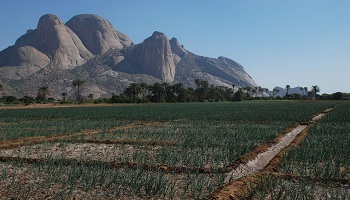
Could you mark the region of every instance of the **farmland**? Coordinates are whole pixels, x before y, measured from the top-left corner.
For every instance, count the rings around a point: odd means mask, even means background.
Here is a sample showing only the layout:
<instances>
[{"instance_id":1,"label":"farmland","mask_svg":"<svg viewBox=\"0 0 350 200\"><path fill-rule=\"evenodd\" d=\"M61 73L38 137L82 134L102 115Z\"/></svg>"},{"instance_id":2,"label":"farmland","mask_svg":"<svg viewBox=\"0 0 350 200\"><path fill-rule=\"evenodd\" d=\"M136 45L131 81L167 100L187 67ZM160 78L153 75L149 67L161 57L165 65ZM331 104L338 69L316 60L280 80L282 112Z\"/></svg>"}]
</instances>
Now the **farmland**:
<instances>
[{"instance_id":1,"label":"farmland","mask_svg":"<svg viewBox=\"0 0 350 200\"><path fill-rule=\"evenodd\" d=\"M0 196L7 200L13 197L34 199L39 198L65 199L69 198L90 199L141 199L148 198L171 199L199 199L206 198L223 187L228 173L244 161L243 157L258 147L267 148L287 129L299 123L309 122L316 114L335 106L335 102L310 101L290 102L241 102L166 104L140 104L124 106L50 108L22 109L0 109ZM329 178L348 182L349 178L349 134L349 104L341 103L311 128L304 142L297 148L293 149L284 157L279 176L268 176L259 188L271 188L268 193L262 191L250 194L254 198L267 198L279 191L287 195L287 189L297 191L303 189L305 181L295 184L276 177L290 176L295 177L321 177L325 180ZM314 190L325 189L324 193L320 192L320 196L336 191L317 184L321 181L316 181ZM348 186L338 185L336 189L341 190L340 195L348 195Z\"/></svg>"},{"instance_id":2,"label":"farmland","mask_svg":"<svg viewBox=\"0 0 350 200\"><path fill-rule=\"evenodd\" d=\"M278 173L273 173L269 174L264 182L260 187L258 192L252 190L251 198L260 199L288 199L349 199L350 193L349 185L350 175L350 118L349 119L350 108L349 103L344 103L339 105L335 108L308 131L308 137L301 143L299 147L292 150L284 157L281 168Z\"/></svg>"}]
</instances>

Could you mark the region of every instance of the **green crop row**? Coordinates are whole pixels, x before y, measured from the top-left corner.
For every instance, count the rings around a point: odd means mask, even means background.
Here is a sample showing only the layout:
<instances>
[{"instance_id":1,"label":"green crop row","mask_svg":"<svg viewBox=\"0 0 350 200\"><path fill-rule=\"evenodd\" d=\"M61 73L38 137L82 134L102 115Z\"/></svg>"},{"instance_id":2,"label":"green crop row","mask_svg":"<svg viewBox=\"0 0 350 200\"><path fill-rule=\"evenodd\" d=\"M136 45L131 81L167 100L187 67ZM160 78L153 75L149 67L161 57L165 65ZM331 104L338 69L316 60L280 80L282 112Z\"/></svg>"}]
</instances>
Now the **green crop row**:
<instances>
[{"instance_id":1,"label":"green crop row","mask_svg":"<svg viewBox=\"0 0 350 200\"><path fill-rule=\"evenodd\" d=\"M57 143L47 143L34 146L19 147L12 150L5 150L16 156L21 147L25 149L23 156L42 157L45 162L30 164L18 162L0 162L0 182L3 187L0 191L5 197L36 198L44 198L41 194L56 198L71 198L78 197L100 199L116 198L141 199L147 198L166 199L178 198L183 199L203 199L214 190L222 186L226 177L225 173L201 174L193 171L181 173L154 171L141 166L165 165L191 168L202 167L216 168L231 163L260 144L270 140L283 130L297 122L310 121L315 114L333 106L333 102L222 102L220 103L157 104L137 105L121 107L96 107L8 110L0 110L0 140L37 135L66 134L77 131L96 129L109 129L116 126L144 121L169 121L169 123L163 123L137 128L102 132L91 137L73 137L69 141ZM98 143L79 150L77 139L141 141L139 144L113 144L109 154L104 154L108 150ZM139 168L135 170L127 167L119 169L112 169L105 164L108 159L114 161L139 163ZM71 158L75 155L76 164L67 165L59 162L61 158ZM94 161L96 157L102 161L90 166L82 165L79 160ZM142 141L160 142L154 145L142 144ZM73 145L74 152L65 151L69 145ZM55 157L54 152L63 151L59 156Z\"/></svg>"},{"instance_id":2,"label":"green crop row","mask_svg":"<svg viewBox=\"0 0 350 200\"><path fill-rule=\"evenodd\" d=\"M344 115L350 109L350 104L341 104L330 113L323 118L315 127L310 128L308 136L302 143L300 147L293 150L285 157L282 168L282 172L294 174L295 175L340 178L350 178L350 123L345 123L350 120L349 116ZM340 122L336 121L340 119Z\"/></svg>"},{"instance_id":3,"label":"green crop row","mask_svg":"<svg viewBox=\"0 0 350 200\"><path fill-rule=\"evenodd\" d=\"M26 137L43 135L45 136L55 134L68 134L73 132L91 129L107 129L112 127L130 123L129 121L136 121L173 120L208 121L230 122L257 123L274 122L283 121L292 123L294 122L309 121L312 115L334 105L332 102L282 102L278 103L264 102L243 102L239 103L225 102L220 103L200 103L178 104L152 104L128 106L86 107L52 108L32 109L0 110L0 140L13 139L20 137Z\"/></svg>"},{"instance_id":4,"label":"green crop row","mask_svg":"<svg viewBox=\"0 0 350 200\"><path fill-rule=\"evenodd\" d=\"M349 115L350 111L350 103L344 101L324 117L319 120L317 124L309 129L308 134L300 146L292 150L284 157L280 171L281 176L272 175L266 178L262 178L261 184L256 188L250 189L250 199L337 199L344 200L349 199L350 193L348 184L350 179L350 119Z\"/></svg>"},{"instance_id":5,"label":"green crop row","mask_svg":"<svg viewBox=\"0 0 350 200\"><path fill-rule=\"evenodd\" d=\"M132 161L142 164L152 165L159 163L174 166L199 167L209 166L218 167L219 165L225 166L231 163L241 156L250 151L260 144L271 140L279 133L291 125L289 122L249 123L240 122L187 120L185 121L179 121L160 126L136 128L137 129L120 130L110 133L102 133L97 135L89 136L88 139L110 141L116 140L121 141L140 141L140 143L134 145L135 151L131 151L127 153L121 153L121 155L115 155L120 162ZM152 148L148 148L142 141L165 143L164 145L157 145ZM129 145L118 145L121 147L119 151L127 151ZM172 142L174 145L166 145ZM80 140L85 137L79 137ZM74 139L69 142L74 142Z\"/></svg>"},{"instance_id":6,"label":"green crop row","mask_svg":"<svg viewBox=\"0 0 350 200\"><path fill-rule=\"evenodd\" d=\"M0 122L21 122L28 119L39 120L58 120L63 119L86 120L86 119L93 120L109 119L122 120L143 120L147 121L166 120L191 119L202 120L248 121L305 121L310 120L310 116L327 108L334 106L334 102L241 102L237 103L229 102L213 103L159 104L144 104L128 106L113 106L91 107L48 108L7 110L0 110Z\"/></svg>"},{"instance_id":7,"label":"green crop row","mask_svg":"<svg viewBox=\"0 0 350 200\"><path fill-rule=\"evenodd\" d=\"M23 137L43 136L47 136L61 134L67 134L80 131L101 129L101 130L113 128L113 127L125 125L129 123L125 121L118 121L110 119L104 120L94 120L72 119L50 120L45 120L27 120L19 122L5 123L0 124L0 141L15 139Z\"/></svg>"},{"instance_id":8,"label":"green crop row","mask_svg":"<svg viewBox=\"0 0 350 200\"><path fill-rule=\"evenodd\" d=\"M1 186L0 190L2 197L26 199L27 198L44 199L48 197L55 199L69 199L73 198L86 199L143 199L147 198L168 199L172 199L175 197L183 199L201 199L222 185L225 177L225 174L213 174L209 175L199 174L189 174L181 176L177 174L150 171L144 168L132 169L126 168L112 169L105 165L99 164L92 166L81 165L78 161L68 166L63 163L55 163L51 162L41 163L37 163L29 165L20 162L6 163L0 163L0 182Z\"/></svg>"},{"instance_id":9,"label":"green crop row","mask_svg":"<svg viewBox=\"0 0 350 200\"><path fill-rule=\"evenodd\" d=\"M350 194L350 192L347 188L343 187L339 187L339 185L327 185L318 182L314 180L306 179L296 179L292 180L288 179L283 179L279 177L271 176L263 179L258 188L252 188L248 189L249 193L248 199L265 200L302 200L321 199L319 200L328 199L347 200Z\"/></svg>"}]
</instances>

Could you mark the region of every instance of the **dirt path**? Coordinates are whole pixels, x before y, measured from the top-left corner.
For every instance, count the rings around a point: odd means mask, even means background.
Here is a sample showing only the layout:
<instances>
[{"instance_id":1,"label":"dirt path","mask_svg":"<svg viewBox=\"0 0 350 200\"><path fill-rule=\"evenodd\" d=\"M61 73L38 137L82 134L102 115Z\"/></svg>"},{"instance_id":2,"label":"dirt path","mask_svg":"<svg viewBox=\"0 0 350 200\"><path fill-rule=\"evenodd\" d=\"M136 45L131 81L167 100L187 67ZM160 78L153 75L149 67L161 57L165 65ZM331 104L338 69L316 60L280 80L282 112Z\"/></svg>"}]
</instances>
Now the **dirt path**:
<instances>
[{"instance_id":1,"label":"dirt path","mask_svg":"<svg viewBox=\"0 0 350 200\"><path fill-rule=\"evenodd\" d=\"M255 158L241 164L236 168L227 174L225 181L226 185L220 190L215 192L211 195L209 199L218 199L222 200L227 199L246 199L249 193L248 188L255 188L263 178L269 174L274 170L280 166L283 156L290 148L292 146L298 145L307 135L307 129L333 109L328 109L313 117L311 121L307 123L304 123L295 127L284 136L280 141L269 148L265 151L257 154Z\"/></svg>"},{"instance_id":2,"label":"dirt path","mask_svg":"<svg viewBox=\"0 0 350 200\"><path fill-rule=\"evenodd\" d=\"M105 130L91 130L79 132L76 132L68 134L61 134L50 136L39 136L22 138L14 140L11 140L0 142L0 149L8 149L13 148L24 145L29 145L41 143L46 142L50 142L62 140L70 138L76 136L80 136L98 134L102 132L102 131L111 132L119 130L129 129L143 127L155 126L160 124L169 123L168 121L164 121L160 122L145 122L141 124L133 124L122 126L118 126L111 129Z\"/></svg>"}]
</instances>

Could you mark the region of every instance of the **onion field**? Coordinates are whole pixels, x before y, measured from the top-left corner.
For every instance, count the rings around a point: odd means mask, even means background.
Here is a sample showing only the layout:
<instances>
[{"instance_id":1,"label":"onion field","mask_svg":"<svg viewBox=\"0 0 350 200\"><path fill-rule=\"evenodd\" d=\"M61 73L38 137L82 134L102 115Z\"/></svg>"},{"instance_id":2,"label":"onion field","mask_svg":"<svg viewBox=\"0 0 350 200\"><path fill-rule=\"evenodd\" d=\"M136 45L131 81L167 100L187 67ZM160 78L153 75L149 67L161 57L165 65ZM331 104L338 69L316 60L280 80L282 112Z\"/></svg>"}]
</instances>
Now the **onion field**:
<instances>
[{"instance_id":1,"label":"onion field","mask_svg":"<svg viewBox=\"0 0 350 200\"><path fill-rule=\"evenodd\" d=\"M242 157L262 145L268 146L279 134L298 123L307 123L317 114L329 108L336 107L310 129L308 135L300 146L290 151L284 158L278 176L268 176L259 190L251 191L251 197L257 199L277 199L278 194L286 199L295 199L291 194L297 192L304 197L316 197L320 199L327 197L337 197L347 200L349 196L350 128L350 119L347 115L350 111L350 104L324 101L283 101L279 102L238 102L167 104L139 104L124 106L78 107L61 107L26 109L0 109L0 199L73 199L205 199L224 186L227 175L240 162ZM283 177L292 177L292 181Z\"/></svg>"},{"instance_id":2,"label":"onion field","mask_svg":"<svg viewBox=\"0 0 350 200\"><path fill-rule=\"evenodd\" d=\"M255 199L346 199L350 199L350 114L350 103L341 103L337 106L308 131L308 135L298 148L292 150L284 157L279 173L273 175L268 177L260 188L260 192L252 191L251 197Z\"/></svg>"}]
</instances>

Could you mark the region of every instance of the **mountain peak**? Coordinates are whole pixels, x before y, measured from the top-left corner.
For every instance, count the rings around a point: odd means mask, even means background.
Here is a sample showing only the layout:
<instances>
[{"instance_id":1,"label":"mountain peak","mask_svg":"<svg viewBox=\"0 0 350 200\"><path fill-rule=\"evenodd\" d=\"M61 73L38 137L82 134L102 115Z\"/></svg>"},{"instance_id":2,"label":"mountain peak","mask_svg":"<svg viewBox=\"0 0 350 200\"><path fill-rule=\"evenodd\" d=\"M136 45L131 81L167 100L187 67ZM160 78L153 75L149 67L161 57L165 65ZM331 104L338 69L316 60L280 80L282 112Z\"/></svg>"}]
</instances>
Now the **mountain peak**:
<instances>
[{"instance_id":1,"label":"mountain peak","mask_svg":"<svg viewBox=\"0 0 350 200\"><path fill-rule=\"evenodd\" d=\"M155 31L152 36L144 40L140 47L141 49L141 60L142 66L144 71L148 72L152 75L166 82L170 82L174 81L175 71L175 66L173 57L169 40L162 32Z\"/></svg>"},{"instance_id":2,"label":"mountain peak","mask_svg":"<svg viewBox=\"0 0 350 200\"><path fill-rule=\"evenodd\" d=\"M56 15L50 14L46 14L41 17L40 16L39 22L37 27L38 29L40 28L44 28L50 26L63 24L61 20Z\"/></svg>"},{"instance_id":3,"label":"mountain peak","mask_svg":"<svg viewBox=\"0 0 350 200\"><path fill-rule=\"evenodd\" d=\"M181 58L184 56L188 55L188 52L184 49L183 45L180 45L180 44L177 39L178 38L173 37L170 41L171 48L172 52Z\"/></svg>"},{"instance_id":4,"label":"mountain peak","mask_svg":"<svg viewBox=\"0 0 350 200\"><path fill-rule=\"evenodd\" d=\"M164 33L156 31L140 44L135 45L127 35L117 31L109 21L95 14L83 14L72 17L67 23L63 23L56 15L46 14L41 17L36 29L29 30L17 40L15 44L0 52L0 82L5 83L9 80L18 80L13 86L5 85L7 94L16 95L30 94L35 96L38 85L50 83L50 90L55 91L55 98L59 96L59 91L66 91L72 94L71 81L78 76L83 76L90 84L85 93L93 93L105 96L116 88L119 93L131 83L152 83L161 81L168 82L181 82L190 87L194 86L194 80L199 78L207 81L213 85L222 85L230 87L232 83L238 86L257 86L253 79L244 71L243 67L234 61L224 57L214 58L209 58L197 55L185 49L176 38L169 39Z\"/></svg>"},{"instance_id":5,"label":"mountain peak","mask_svg":"<svg viewBox=\"0 0 350 200\"><path fill-rule=\"evenodd\" d=\"M84 45L92 54L96 55L100 55L104 53L110 49L119 49L123 48L123 46L119 39L117 32L111 23L107 20L99 16L92 14L80 14L82 15L77 15L71 18L66 24L80 39Z\"/></svg>"},{"instance_id":6,"label":"mountain peak","mask_svg":"<svg viewBox=\"0 0 350 200\"><path fill-rule=\"evenodd\" d=\"M155 31L152 35L152 37L165 37L167 36L163 33L158 31Z\"/></svg>"}]
</instances>

